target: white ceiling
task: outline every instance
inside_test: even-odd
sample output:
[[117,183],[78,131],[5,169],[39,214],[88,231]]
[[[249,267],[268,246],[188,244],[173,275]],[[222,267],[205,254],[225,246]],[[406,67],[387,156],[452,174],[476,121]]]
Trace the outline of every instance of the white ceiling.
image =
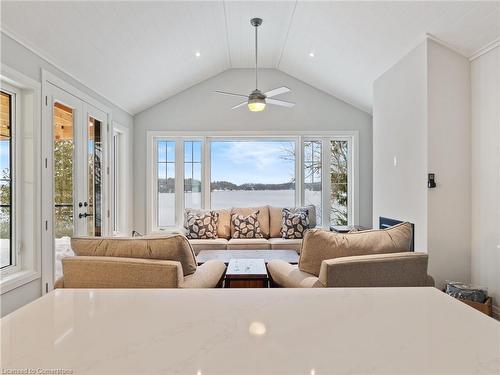
[[[252,67],[254,63],[253,46],[253,31],[249,23],[250,18],[257,16],[265,19],[260,31],[259,65],[278,69],[367,111],[371,111],[373,81],[412,47],[426,32],[453,46],[467,56],[500,37],[500,2],[379,2],[275,1],[123,2],[13,2],[1,1],[1,29],[111,101],[133,114],[137,113],[201,81],[230,68]],[[197,50],[202,54],[199,58],[195,57]],[[308,57],[311,51],[315,58]]]

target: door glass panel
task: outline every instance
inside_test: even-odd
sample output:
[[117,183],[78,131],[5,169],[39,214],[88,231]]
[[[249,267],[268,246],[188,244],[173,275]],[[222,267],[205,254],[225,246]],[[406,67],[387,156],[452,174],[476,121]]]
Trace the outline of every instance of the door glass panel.
[[56,277],[62,274],[60,259],[69,247],[70,238],[74,232],[73,207],[73,193],[74,171],[73,161],[74,147],[74,124],[73,120],[74,114],[72,109],[56,102],[53,109],[54,143],[53,165],[54,169],[54,230],[56,254],[56,266],[55,271]]
[[90,116],[88,119],[88,184],[87,231],[89,236],[101,236],[102,232],[102,125],[100,121]]

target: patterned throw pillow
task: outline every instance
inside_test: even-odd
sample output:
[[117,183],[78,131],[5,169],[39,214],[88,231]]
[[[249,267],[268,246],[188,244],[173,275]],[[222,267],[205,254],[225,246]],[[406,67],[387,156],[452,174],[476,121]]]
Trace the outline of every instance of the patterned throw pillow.
[[231,218],[232,224],[234,231],[232,238],[263,238],[263,236],[257,216],[260,213],[257,211],[247,216],[236,214],[232,214]]
[[185,227],[187,231],[186,238],[193,239],[213,239],[217,238],[218,213],[211,211],[206,212],[187,212],[185,220]]
[[283,208],[282,213],[282,226],[281,230],[282,238],[289,239],[300,239],[304,237],[304,233],[309,227],[309,219],[308,210],[303,208],[295,209]]

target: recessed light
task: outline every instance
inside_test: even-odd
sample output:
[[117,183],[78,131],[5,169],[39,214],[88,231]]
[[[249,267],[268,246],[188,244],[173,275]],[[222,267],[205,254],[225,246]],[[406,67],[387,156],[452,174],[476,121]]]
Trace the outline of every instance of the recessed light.
[[196,52],[195,55],[196,57],[200,57],[201,55],[201,53],[200,52]]
[[308,57],[314,58],[315,56],[316,55],[312,52],[311,51],[308,55],[310,56]]

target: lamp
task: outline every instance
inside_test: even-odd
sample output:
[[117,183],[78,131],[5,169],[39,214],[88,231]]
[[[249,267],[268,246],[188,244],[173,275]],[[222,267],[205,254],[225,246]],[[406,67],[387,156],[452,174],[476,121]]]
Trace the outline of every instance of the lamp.
[[259,112],[264,110],[266,106],[266,103],[265,96],[260,90],[256,89],[249,95],[248,104],[248,109],[253,112]]

